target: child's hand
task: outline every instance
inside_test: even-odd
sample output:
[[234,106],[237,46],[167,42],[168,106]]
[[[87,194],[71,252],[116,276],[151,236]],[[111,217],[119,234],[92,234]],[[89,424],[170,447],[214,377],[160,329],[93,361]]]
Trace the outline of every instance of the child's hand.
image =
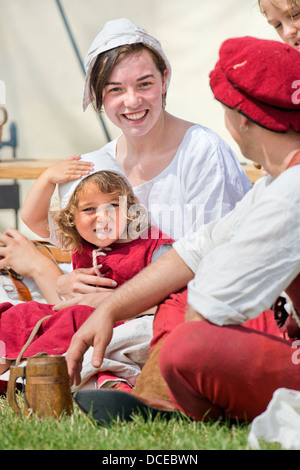
[[53,184],[64,183],[70,181],[76,180],[85,175],[88,175],[93,169],[93,163],[80,160],[80,155],[76,156],[73,156],[50,167],[44,172],[43,176],[48,182]]

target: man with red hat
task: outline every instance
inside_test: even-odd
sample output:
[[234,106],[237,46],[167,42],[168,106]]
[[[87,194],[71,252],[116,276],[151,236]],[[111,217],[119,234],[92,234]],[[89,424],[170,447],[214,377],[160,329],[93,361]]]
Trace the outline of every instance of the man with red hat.
[[[90,344],[94,346],[94,365],[101,363],[105,348],[110,341],[113,324],[161,302],[154,324],[154,332],[176,314],[174,304],[168,309],[168,301],[174,293],[188,285],[187,294],[178,297],[178,310],[187,308],[186,322],[178,325],[164,340],[159,357],[160,368],[175,408],[196,419],[225,417],[250,421],[265,410],[275,390],[281,387],[300,390],[300,361],[295,360],[295,349],[300,333],[300,105],[294,94],[299,93],[300,63],[298,50],[279,42],[245,37],[226,40],[221,47],[219,61],[210,75],[210,82],[215,98],[224,105],[226,125],[245,157],[261,164],[269,174],[261,178],[232,212],[220,220],[204,226],[195,234],[188,234],[173,245],[173,249],[107,298],[74,336],[67,355],[67,359],[71,380],[78,381],[83,353]],[[120,391],[118,397],[99,392],[93,395],[94,408],[100,417],[104,408],[114,412],[110,406],[111,400],[121,409],[128,397]]]

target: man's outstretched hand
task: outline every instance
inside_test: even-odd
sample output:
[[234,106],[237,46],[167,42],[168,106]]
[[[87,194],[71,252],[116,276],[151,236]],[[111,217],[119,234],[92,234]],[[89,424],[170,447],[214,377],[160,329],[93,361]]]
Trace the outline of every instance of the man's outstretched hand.
[[100,305],[74,335],[72,339],[66,355],[69,376],[71,385],[79,385],[81,381],[81,373],[83,358],[84,354],[90,346],[93,346],[94,350],[92,358],[92,367],[99,368],[102,364],[106,348],[110,342],[112,337],[114,322],[102,311],[102,307]]

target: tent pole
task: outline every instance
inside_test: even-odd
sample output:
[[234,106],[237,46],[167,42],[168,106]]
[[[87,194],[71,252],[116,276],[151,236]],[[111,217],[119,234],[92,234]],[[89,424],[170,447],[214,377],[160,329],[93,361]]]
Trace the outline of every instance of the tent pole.
[[[82,60],[77,46],[65,14],[61,4],[60,0],[56,0],[56,1],[66,28],[74,50],[79,62],[84,75],[85,75],[85,70],[84,65]],[[112,141],[111,140],[110,136],[107,129],[104,121],[101,115],[99,117],[108,142]]]

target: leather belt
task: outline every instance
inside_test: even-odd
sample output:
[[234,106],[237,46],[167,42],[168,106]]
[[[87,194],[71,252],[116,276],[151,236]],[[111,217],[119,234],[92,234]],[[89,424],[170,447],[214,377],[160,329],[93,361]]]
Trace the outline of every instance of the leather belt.
[[19,299],[21,301],[27,302],[32,300],[32,298],[31,294],[29,290],[23,281],[23,276],[20,275],[10,268],[4,267],[6,268],[0,269],[0,273],[6,275],[8,275],[13,283],[17,291],[18,291]]

